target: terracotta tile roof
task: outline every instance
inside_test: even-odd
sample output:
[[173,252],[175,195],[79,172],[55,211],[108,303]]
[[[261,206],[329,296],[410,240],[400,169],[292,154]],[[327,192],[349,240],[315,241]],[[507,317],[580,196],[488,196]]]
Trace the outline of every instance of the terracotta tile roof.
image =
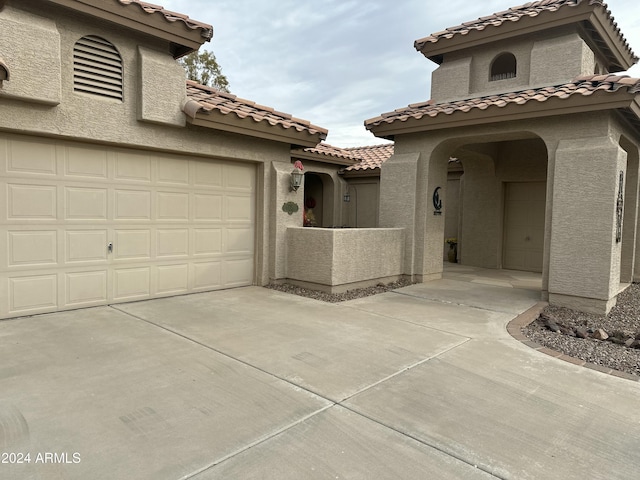
[[342,148],[333,146],[323,142],[316,146],[308,148],[300,149],[304,152],[314,154],[330,157],[337,159],[341,159],[355,161],[359,161],[362,159],[358,156],[352,155],[349,151],[349,149]]
[[382,167],[380,166],[394,154],[394,144],[383,144],[372,146],[347,148],[345,151],[354,156],[360,158],[360,162],[354,165],[347,167],[344,171],[354,171],[371,170]]
[[367,129],[383,124],[388,124],[398,121],[404,122],[410,119],[420,119],[427,116],[432,118],[441,115],[450,115],[457,112],[468,112],[475,109],[484,110],[491,108],[503,108],[508,105],[513,104],[523,105],[529,102],[544,102],[552,98],[566,99],[575,95],[590,96],[598,92],[614,93],[623,90],[631,94],[640,93],[640,79],[625,76],[605,75],[592,75],[579,77],[567,84],[525,90],[517,92],[505,93],[476,98],[436,104],[431,101],[414,104],[408,106],[366,121],[365,125]]
[[168,23],[181,22],[188,28],[192,30],[200,29],[203,38],[210,40],[213,35],[213,28],[211,25],[193,20],[186,15],[172,11],[166,10],[161,6],[137,0],[114,0],[123,5],[127,6],[131,5],[135,5],[147,14],[152,15],[157,13],[162,15]]
[[617,25],[603,0],[541,0],[510,8],[506,10],[455,26],[415,41],[414,46],[419,51],[430,44],[435,44],[441,41],[453,38],[458,35],[466,35],[473,31],[480,31],[490,27],[499,27],[507,22],[517,22],[522,19],[528,17],[536,17],[544,12],[554,12],[566,7],[575,7],[583,3],[588,1],[590,5],[594,5],[599,6],[606,10],[606,14],[616,33],[623,42],[629,53],[634,57],[633,53]]
[[328,130],[311,124],[309,121],[293,117],[289,114],[276,111],[272,108],[260,105],[248,100],[242,99],[228,93],[187,80],[187,94],[188,100],[183,109],[184,113],[194,119],[198,113],[206,113],[215,112],[225,115],[233,115],[240,119],[250,119],[257,123],[266,123],[272,126],[280,126],[286,129],[293,129],[299,132],[306,132],[312,135],[319,134],[321,138],[326,138]]
[[[318,155],[325,158],[331,163],[336,163],[348,166],[340,171],[357,171],[372,170],[378,168],[389,158],[393,155],[394,148],[394,144],[387,144],[371,146],[343,148],[330,145],[326,143],[321,143],[314,147],[292,150],[292,156],[302,158],[302,153]],[[307,158],[313,159],[311,156]]]

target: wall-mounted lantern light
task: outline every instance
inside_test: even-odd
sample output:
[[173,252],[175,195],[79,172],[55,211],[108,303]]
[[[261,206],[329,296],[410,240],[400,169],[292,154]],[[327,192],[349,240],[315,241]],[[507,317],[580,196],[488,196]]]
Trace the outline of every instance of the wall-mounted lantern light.
[[348,203],[349,202],[351,197],[349,192],[347,191],[343,196],[343,201]]
[[294,168],[291,173],[290,184],[290,191],[298,192],[299,187],[303,185],[304,175],[303,170],[304,168],[301,161],[298,160],[294,162]]

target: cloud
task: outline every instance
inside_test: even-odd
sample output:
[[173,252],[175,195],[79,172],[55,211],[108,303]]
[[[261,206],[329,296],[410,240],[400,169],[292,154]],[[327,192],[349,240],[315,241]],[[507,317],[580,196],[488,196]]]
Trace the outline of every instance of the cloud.
[[[186,14],[196,20],[214,25],[214,38],[206,47],[215,53],[234,94],[300,117],[330,130],[329,140],[339,146],[354,146],[381,142],[364,129],[363,120],[430,98],[430,74],[437,66],[413,49],[413,42],[432,33],[506,9],[525,2],[510,0],[449,0],[445,2],[418,0],[280,0],[274,1],[242,0],[159,0],[166,8]],[[637,0],[609,0],[608,4],[627,39],[636,52],[640,51],[640,16],[637,12]],[[636,67],[629,72],[640,77],[640,67]]]

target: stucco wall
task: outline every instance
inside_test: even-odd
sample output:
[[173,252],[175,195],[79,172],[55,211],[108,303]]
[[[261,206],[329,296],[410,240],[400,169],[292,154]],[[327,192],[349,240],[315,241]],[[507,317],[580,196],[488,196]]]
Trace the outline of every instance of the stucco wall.
[[[178,117],[184,118],[180,101],[186,99],[185,77],[183,71],[169,53],[169,46],[164,42],[109,23],[97,21],[91,17],[60,9],[47,3],[39,2],[37,11],[17,10],[9,4],[0,13],[0,20],[13,22],[3,29],[0,44],[7,42],[1,56],[17,70],[3,86],[0,95],[10,115],[0,115],[0,128],[18,133],[31,133],[69,138],[83,141],[107,143],[231,159],[235,158],[259,162],[288,159],[291,146],[198,127],[172,128],[140,121],[141,116],[156,123],[160,122],[175,126],[184,124]],[[96,35],[109,41],[116,47],[122,58],[124,73],[124,102],[73,92],[73,48],[77,40],[86,35]],[[57,82],[56,72],[60,73],[59,103],[56,107],[34,104],[40,98],[42,89],[48,89]],[[8,98],[8,93],[16,89],[25,93],[18,99]],[[17,18],[22,22],[19,30],[13,23]],[[42,30],[48,33],[44,38],[39,34]],[[26,69],[24,75],[19,74],[20,69]]]
[[[617,146],[623,131],[630,139],[628,148],[638,148],[638,139],[611,112],[597,112],[504,123],[400,135],[395,136],[395,155],[383,165],[381,179],[381,225],[406,228],[406,249],[404,273],[427,278],[438,275],[443,267],[434,264],[435,254],[441,264],[444,233],[431,218],[430,197],[434,185],[441,180],[441,170],[446,170],[447,155],[457,156],[462,152],[471,153],[464,166],[463,206],[461,260],[477,258],[489,267],[499,268],[502,214],[502,182],[547,180],[546,208],[543,271],[543,298],[548,294],[558,303],[561,295],[582,300],[573,303],[581,308],[599,295],[596,307],[602,311],[610,306],[618,290],[620,281],[620,247],[614,246],[614,218],[617,187],[617,175],[624,166],[623,151]],[[473,152],[489,160],[480,160],[477,164],[476,186],[471,185]],[[465,237],[464,229],[477,233]],[[472,241],[477,243],[476,247],[467,244]],[[591,256],[599,256],[592,264]]]
[[552,226],[550,280],[549,285],[550,301],[570,307],[573,301],[569,297],[582,297],[581,309],[589,302],[593,311],[608,310],[613,304],[612,299],[619,292],[621,244],[615,241],[616,220],[615,216],[619,171],[626,171],[626,153],[608,136],[604,137],[577,140],[562,140],[556,154],[554,204],[563,208],[555,208]]
[[[61,100],[61,62],[60,58],[61,44],[61,37],[55,22],[45,17],[31,14],[6,6],[0,13],[0,54],[10,70],[10,81],[0,82],[0,98],[14,98],[52,105],[57,105]],[[7,121],[12,116],[2,115]]]
[[[3,113],[0,117],[0,130],[20,134],[29,134],[68,140],[171,153],[177,156],[191,155],[257,164],[256,221],[256,284],[265,284],[283,268],[278,267],[275,256],[285,251],[283,226],[302,226],[302,213],[292,218],[281,210],[282,203],[297,197],[288,192],[289,174],[291,170],[289,144],[254,138],[185,124],[182,108],[186,95],[184,71],[170,55],[168,42],[47,3],[29,1],[11,1],[0,13],[0,50],[11,71],[11,79],[1,83],[0,98]],[[88,35],[103,37],[114,45],[123,59],[123,102],[74,92],[73,85],[73,49],[77,40]]]
[[294,280],[326,286],[340,286],[401,276],[402,272],[402,259],[404,251],[404,233],[402,229],[334,229],[312,228],[287,228],[287,278]]
[[[580,75],[594,74],[596,60],[593,52],[573,27],[562,27],[536,34],[445,54],[443,63],[432,73],[431,98],[437,102],[443,102],[501,92],[522,90],[529,86],[538,87],[565,83]],[[515,78],[491,81],[490,76],[491,64],[496,57],[505,52],[511,52],[517,59],[517,74]]]

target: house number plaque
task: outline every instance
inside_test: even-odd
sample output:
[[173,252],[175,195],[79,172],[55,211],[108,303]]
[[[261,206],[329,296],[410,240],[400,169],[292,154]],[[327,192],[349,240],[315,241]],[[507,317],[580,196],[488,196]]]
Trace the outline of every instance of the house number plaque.
[[619,179],[619,186],[617,202],[616,207],[616,243],[620,243],[622,240],[623,211],[624,209],[624,172],[620,170]]

